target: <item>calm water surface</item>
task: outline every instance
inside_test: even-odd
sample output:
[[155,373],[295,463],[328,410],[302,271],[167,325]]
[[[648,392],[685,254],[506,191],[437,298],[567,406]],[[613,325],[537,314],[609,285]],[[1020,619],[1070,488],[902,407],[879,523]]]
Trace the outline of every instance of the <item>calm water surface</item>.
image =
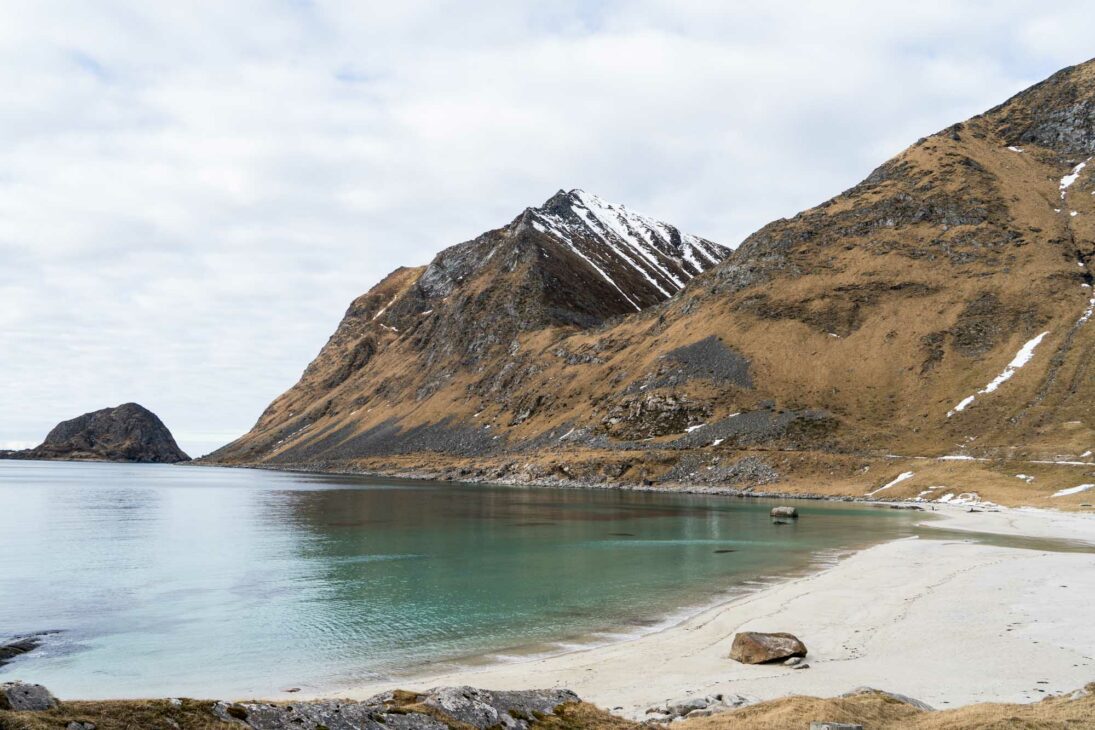
[[55,629],[44,647],[0,669],[0,680],[19,678],[45,684],[61,697],[166,696],[277,696],[284,687],[327,692],[388,676],[487,657],[498,659],[646,631],[689,609],[758,586],[763,580],[811,569],[851,549],[912,533],[918,514],[852,505],[801,502],[798,522],[777,527],[767,515],[772,503],[719,497],[596,490],[523,489],[197,467],[0,461],[0,638]]

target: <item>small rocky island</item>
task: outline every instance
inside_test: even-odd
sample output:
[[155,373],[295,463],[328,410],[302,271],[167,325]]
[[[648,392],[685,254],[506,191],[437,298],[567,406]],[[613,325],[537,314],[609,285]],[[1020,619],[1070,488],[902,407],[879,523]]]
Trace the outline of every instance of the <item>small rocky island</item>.
[[11,451],[0,450],[0,459],[103,461],[149,463],[174,463],[191,460],[189,456],[179,448],[170,431],[156,415],[137,403],[126,403],[113,408],[97,410],[60,423],[49,432],[42,444],[30,449]]

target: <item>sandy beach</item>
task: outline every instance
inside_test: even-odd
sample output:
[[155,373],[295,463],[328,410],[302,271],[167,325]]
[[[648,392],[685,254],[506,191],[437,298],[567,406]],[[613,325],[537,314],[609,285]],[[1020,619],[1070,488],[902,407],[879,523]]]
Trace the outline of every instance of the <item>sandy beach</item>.
[[[833,696],[863,684],[910,695],[943,709],[984,701],[1033,702],[1055,692],[1071,691],[1095,679],[1095,631],[1090,598],[1095,595],[1095,553],[991,546],[949,534],[947,539],[904,539],[868,548],[819,573],[794,579],[706,610],[662,631],[596,648],[399,681],[401,688],[420,689],[443,685],[470,685],[491,689],[570,688],[589,701],[624,716],[641,717],[653,705],[721,692],[762,700],[793,694]],[[973,533],[1095,542],[1095,516],[1030,509],[969,512],[967,507],[939,506],[930,526]],[[808,669],[741,665],[727,658],[733,634],[741,630],[789,631],[801,638],[809,648]],[[393,687],[389,682],[358,687],[351,695],[360,698]]]

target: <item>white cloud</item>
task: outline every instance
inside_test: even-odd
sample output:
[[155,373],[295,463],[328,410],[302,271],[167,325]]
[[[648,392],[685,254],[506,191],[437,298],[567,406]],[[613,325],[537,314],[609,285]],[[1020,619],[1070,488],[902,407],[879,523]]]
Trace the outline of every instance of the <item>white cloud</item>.
[[136,399],[160,414],[187,448],[201,452],[249,426],[269,400],[292,383],[332,330],[347,303],[399,264],[424,264],[438,249],[503,223],[560,188],[580,186],[731,246],[772,218],[789,215],[847,188],[914,139],[976,113],[1087,53],[1083,4],[921,2],[887,7],[868,2],[770,3],[635,1],[529,3],[449,2],[30,3],[0,0],[0,320],[0,441],[38,440],[56,421],[99,407]]

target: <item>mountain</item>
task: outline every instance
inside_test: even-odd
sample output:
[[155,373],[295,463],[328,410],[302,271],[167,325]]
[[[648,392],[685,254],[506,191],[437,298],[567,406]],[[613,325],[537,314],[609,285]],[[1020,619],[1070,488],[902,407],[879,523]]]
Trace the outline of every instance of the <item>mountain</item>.
[[251,432],[214,455],[213,460],[525,482],[683,483],[756,490],[941,497],[976,491],[1002,501],[1056,500],[1048,492],[1084,478],[1062,462],[1085,462],[1095,445],[1090,415],[1095,397],[1092,265],[1095,237],[1095,61],[1071,67],[976,117],[919,140],[848,191],[789,219],[774,220],[730,252],[577,191],[557,195],[540,208],[527,210],[508,226],[441,253],[428,268],[398,270],[354,303],[331,340],[296,385],[268,408]]
[[32,449],[17,451],[0,451],[0,458],[169,463],[188,461],[189,457],[180,450],[168,429],[155,414],[136,403],[128,403],[115,407],[94,411],[60,423],[51,430],[42,444]]
[[457,424],[474,416],[473,404],[490,402],[528,414],[552,400],[550,395],[521,393],[519,403],[506,396],[518,393],[515,364],[531,357],[521,350],[595,328],[668,300],[696,276],[728,256],[728,249],[580,190],[560,191],[538,208],[527,208],[508,225],[446,249],[425,268],[400,268],[351,304],[336,331],[297,384],[268,408],[249,435],[210,456],[216,462],[274,458],[279,463],[307,459],[337,460],[363,453],[407,452],[445,444],[452,453],[478,453],[497,440],[476,425]]

